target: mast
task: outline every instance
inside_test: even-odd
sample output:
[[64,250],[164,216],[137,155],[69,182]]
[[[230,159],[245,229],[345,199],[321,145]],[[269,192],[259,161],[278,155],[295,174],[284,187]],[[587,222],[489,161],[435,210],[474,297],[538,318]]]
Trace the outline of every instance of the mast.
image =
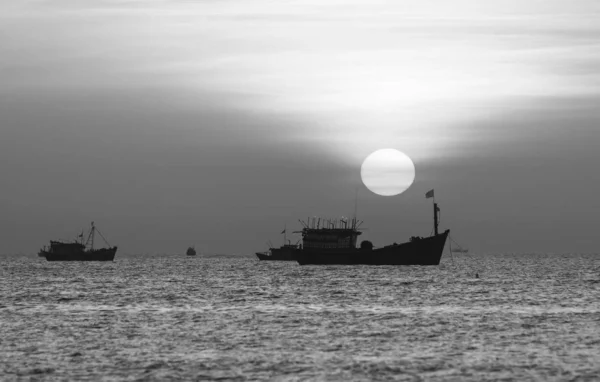
[[90,237],[91,241],[90,250],[93,250],[94,246],[94,242],[95,228],[94,222],[91,223],[91,228]]
[[434,232],[437,237],[438,234],[438,213],[439,211],[438,204],[434,202],[433,204],[434,208]]
[[85,244],[86,248],[89,243],[90,249],[90,250],[94,250],[94,244],[95,236],[96,230],[100,236],[109,247],[110,247],[110,245],[106,239],[99,230],[96,229],[94,222],[91,222],[91,227],[90,232],[86,241]]
[[438,233],[438,222],[439,224],[438,217],[438,213],[440,210],[437,203],[435,202],[435,198],[434,189],[432,189],[425,194],[426,198],[433,198],[433,202],[434,222],[434,233],[437,237]]
[[352,229],[356,229],[357,216],[357,212],[358,194],[359,189],[357,186],[355,193],[355,199],[354,214],[352,226]]

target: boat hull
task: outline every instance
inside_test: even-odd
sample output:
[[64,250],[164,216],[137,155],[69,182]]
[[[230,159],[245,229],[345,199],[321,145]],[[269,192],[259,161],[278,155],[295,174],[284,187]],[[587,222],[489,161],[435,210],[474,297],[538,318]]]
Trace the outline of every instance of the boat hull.
[[356,248],[340,250],[327,250],[327,251],[312,249],[297,250],[294,255],[300,265],[325,265],[323,264],[339,265],[439,265],[444,247],[449,231],[449,229],[443,233],[429,237],[417,239],[412,241],[400,244],[395,244],[375,249],[360,249]]
[[118,247],[109,248],[87,251],[83,251],[71,253],[60,253],[45,251],[40,251],[39,256],[45,257],[47,261],[113,261]]

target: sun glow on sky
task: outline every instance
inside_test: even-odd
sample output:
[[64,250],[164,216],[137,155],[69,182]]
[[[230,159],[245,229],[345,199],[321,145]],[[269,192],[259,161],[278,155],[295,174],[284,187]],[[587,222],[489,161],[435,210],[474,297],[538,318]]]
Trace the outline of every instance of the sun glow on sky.
[[[316,147],[356,164],[370,152],[384,146],[402,147],[415,161],[427,160],[462,150],[464,133],[471,142],[473,133],[460,128],[489,116],[491,108],[510,104],[516,98],[526,99],[537,96],[599,92],[587,75],[561,70],[583,56],[594,61],[600,54],[559,36],[561,32],[593,36],[598,29],[591,16],[566,12],[573,7],[561,0],[545,1],[542,14],[533,2],[451,2],[429,0],[393,2],[299,2],[274,3],[269,1],[196,3],[159,1],[114,2],[102,1],[92,7],[68,2],[39,2],[6,8],[8,19],[18,28],[14,45],[6,48],[28,62],[28,66],[43,65],[46,69],[14,85],[9,77],[5,86],[26,86],[29,81],[37,87],[54,82],[53,86],[119,87],[169,83],[179,102],[191,108],[222,102],[255,114],[293,116],[303,128],[299,134],[297,125],[277,125],[279,139],[295,142],[309,140]],[[46,39],[40,40],[28,23],[15,23],[24,14],[46,32]],[[198,97],[182,97],[184,89]],[[482,130],[477,139],[485,140],[489,138]],[[598,7],[592,2],[585,2],[589,8]]]

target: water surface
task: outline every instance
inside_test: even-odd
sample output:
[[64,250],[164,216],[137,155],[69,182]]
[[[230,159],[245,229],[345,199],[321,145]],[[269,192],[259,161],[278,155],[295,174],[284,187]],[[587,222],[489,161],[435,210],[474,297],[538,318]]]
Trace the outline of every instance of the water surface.
[[444,257],[439,267],[358,266],[300,266],[292,262],[262,262],[250,257],[117,256],[115,263],[50,263],[37,257],[11,256],[0,257],[0,379],[153,380],[185,379],[208,380],[394,380],[406,381],[557,380],[595,380],[600,373],[600,255],[488,255],[464,254]]

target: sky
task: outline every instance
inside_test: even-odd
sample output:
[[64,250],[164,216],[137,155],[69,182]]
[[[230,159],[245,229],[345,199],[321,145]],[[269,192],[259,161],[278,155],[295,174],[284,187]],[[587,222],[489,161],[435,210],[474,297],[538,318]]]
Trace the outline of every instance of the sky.
[[[474,252],[600,252],[597,235],[600,206],[600,3],[593,0],[501,0],[307,1],[51,0],[3,0],[0,7],[0,253],[34,253],[51,239],[71,239],[93,220],[105,237],[123,253],[182,253],[192,244],[201,252],[250,254],[282,243],[281,229],[300,230],[299,218],[353,216],[354,210],[366,229],[362,237],[378,246],[432,233],[432,202],[424,194],[433,188],[441,210],[441,229],[449,228],[455,241]],[[398,196],[380,196],[369,191],[360,181],[361,162],[375,150],[396,148],[413,159],[416,179],[409,189]]]

